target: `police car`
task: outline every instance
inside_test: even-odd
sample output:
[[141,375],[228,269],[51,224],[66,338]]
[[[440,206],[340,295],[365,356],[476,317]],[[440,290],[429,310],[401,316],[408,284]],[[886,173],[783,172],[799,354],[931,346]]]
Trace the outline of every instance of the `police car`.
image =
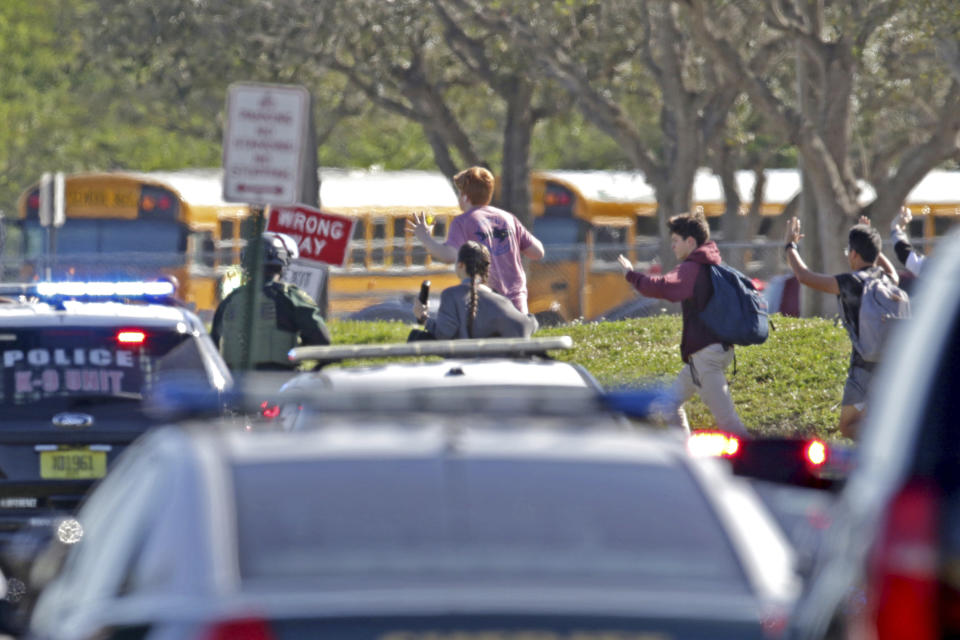
[[233,378],[196,315],[174,303],[172,283],[160,282],[49,282],[0,286],[0,526],[0,546],[26,523],[43,524],[45,518],[73,509],[93,482],[104,476],[116,455],[150,424],[141,401],[150,388],[168,377],[222,391],[230,386]]

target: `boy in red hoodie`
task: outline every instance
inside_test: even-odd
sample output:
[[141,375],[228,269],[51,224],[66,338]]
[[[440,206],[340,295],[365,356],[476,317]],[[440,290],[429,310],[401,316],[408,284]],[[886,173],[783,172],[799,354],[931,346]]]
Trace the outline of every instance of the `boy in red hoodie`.
[[690,430],[683,404],[696,392],[712,413],[719,429],[731,434],[748,435],[734,407],[724,372],[734,358],[734,346],[724,343],[697,317],[714,293],[707,265],[722,263],[717,245],[709,239],[709,226],[701,213],[676,215],[668,220],[668,227],[671,233],[671,247],[680,264],[665,275],[647,275],[633,270],[630,260],[621,254],[617,259],[628,282],[644,296],[681,303],[682,317],[681,356],[685,365],[674,382],[672,391],[678,401],[676,424],[689,434]]

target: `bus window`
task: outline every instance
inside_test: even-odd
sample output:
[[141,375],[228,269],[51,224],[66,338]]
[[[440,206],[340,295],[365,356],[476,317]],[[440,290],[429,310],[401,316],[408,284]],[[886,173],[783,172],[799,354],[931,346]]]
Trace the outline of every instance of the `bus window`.
[[[155,220],[74,219],[68,224],[56,229],[56,254],[64,256],[86,254],[112,254],[134,252],[153,254],[153,258],[168,263],[179,263],[181,253],[185,250],[186,237],[181,225],[175,222]],[[27,255],[32,257],[42,253],[44,238],[44,230],[37,221],[29,220],[25,224],[27,237]]]
[[233,221],[225,219],[220,221],[220,235],[221,239],[226,240],[232,240],[234,237],[234,231],[235,225]]
[[541,217],[534,220],[532,232],[548,249],[543,260],[549,262],[569,261],[576,258],[579,250],[577,246],[583,239],[585,232],[585,223],[573,218],[547,218]]
[[948,234],[958,218],[957,216],[934,216],[933,225],[934,232],[932,236],[939,237]]
[[636,233],[641,236],[658,237],[659,233],[658,220],[656,216],[636,216]]
[[909,238],[920,238],[924,237],[924,222],[922,218],[914,217],[909,224],[908,233]]
[[193,260],[196,264],[205,266],[209,268],[214,268],[216,264],[216,245],[212,231],[202,231],[190,234],[188,241],[188,248],[193,256]]
[[594,241],[594,261],[601,263],[615,263],[618,255],[628,253],[630,249],[629,229],[625,226],[604,226],[593,227]]

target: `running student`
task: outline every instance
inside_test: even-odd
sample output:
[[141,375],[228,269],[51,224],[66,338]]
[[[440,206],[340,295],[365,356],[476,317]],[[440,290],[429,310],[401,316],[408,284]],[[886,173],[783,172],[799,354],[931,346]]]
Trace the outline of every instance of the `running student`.
[[732,434],[747,435],[747,431],[734,407],[724,372],[734,359],[734,347],[721,341],[698,316],[713,295],[709,266],[722,263],[719,251],[715,243],[709,240],[709,228],[703,214],[679,214],[669,219],[668,225],[671,235],[671,248],[680,264],[665,275],[647,275],[633,270],[629,259],[620,254],[618,260],[628,282],[643,295],[681,303],[682,316],[681,355],[684,365],[673,384],[672,391],[679,403],[673,422],[689,434],[690,428],[682,404],[697,393],[712,413],[719,429]]
[[513,214],[490,205],[495,185],[493,175],[485,168],[473,167],[454,175],[454,182],[458,191],[458,203],[462,213],[451,222],[446,240],[441,243],[432,237],[433,225],[427,223],[426,214],[415,214],[412,220],[408,220],[407,226],[435,259],[447,263],[456,262],[459,248],[467,241],[476,241],[487,247],[492,258],[488,283],[491,289],[507,297],[519,311],[525,314],[528,310],[526,277],[522,263],[522,257],[538,261],[545,255],[542,243],[526,229]]
[[[818,273],[809,270],[799,255],[798,243],[803,237],[800,220],[795,216],[788,222],[784,238],[786,258],[790,267],[800,283],[821,292],[837,295],[845,328],[854,335],[859,335],[859,321],[861,301],[865,281],[870,278],[886,277],[894,284],[899,284],[899,279],[895,268],[881,252],[882,242],[879,232],[868,224],[861,223],[851,227],[848,236],[848,246],[844,249],[851,271],[837,275]],[[842,435],[854,438],[866,407],[866,397],[875,364],[866,361],[852,344],[851,355],[841,402],[841,411],[838,428]]]

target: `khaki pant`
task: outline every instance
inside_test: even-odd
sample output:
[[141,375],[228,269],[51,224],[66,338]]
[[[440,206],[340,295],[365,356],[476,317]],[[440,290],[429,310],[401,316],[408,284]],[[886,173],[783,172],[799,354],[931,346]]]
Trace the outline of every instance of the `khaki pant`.
[[714,343],[696,352],[690,357],[691,363],[684,366],[673,383],[672,390],[678,404],[675,417],[670,415],[673,424],[689,433],[690,429],[686,414],[682,405],[696,393],[712,413],[718,429],[735,435],[744,435],[748,434],[734,407],[725,375],[725,371],[734,358],[734,347],[725,350],[721,344]]

